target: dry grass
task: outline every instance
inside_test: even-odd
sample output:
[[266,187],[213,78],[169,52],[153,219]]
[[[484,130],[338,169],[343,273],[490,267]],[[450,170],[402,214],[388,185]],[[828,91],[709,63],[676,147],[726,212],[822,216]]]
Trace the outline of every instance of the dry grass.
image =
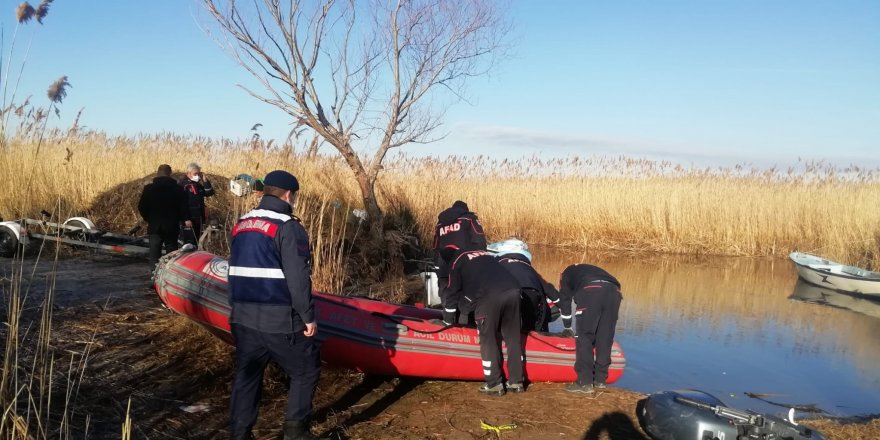
[[[784,255],[795,249],[816,252],[842,261],[873,267],[880,267],[880,205],[867,201],[880,199],[880,171],[855,168],[839,169],[818,163],[802,163],[800,167],[785,170],[742,168],[687,169],[667,163],[612,158],[504,161],[455,158],[440,159],[390,158],[379,183],[380,202],[389,214],[411,216],[423,240],[428,241],[437,213],[457,199],[466,200],[482,219],[491,240],[516,235],[535,243],[633,251],[753,256]],[[133,137],[108,137],[101,133],[54,132],[47,135],[42,151],[36,156],[34,141],[13,138],[9,151],[0,158],[0,174],[35,180],[28,197],[21,197],[21,186],[13,184],[0,187],[0,215],[7,218],[33,216],[60,197],[63,217],[81,213],[124,231],[138,220],[133,205],[141,186],[162,162],[179,169],[192,160],[202,163],[207,173],[226,177],[245,172],[260,176],[275,168],[289,169],[301,179],[305,202],[298,213],[306,218],[310,213],[303,209],[336,210],[359,205],[359,196],[349,172],[339,160],[331,158],[306,159],[290,147],[280,147],[264,142],[216,140],[167,134]],[[210,207],[215,215],[235,218],[232,199],[217,196]],[[100,198],[118,201],[120,185],[128,185],[121,205],[101,206]]]
[[804,421],[804,424],[824,434],[827,440],[843,440],[866,439],[880,439],[880,418],[876,418],[872,420],[863,422],[855,421],[851,422],[832,419],[821,419]]
[[0,278],[0,297],[6,302],[0,306],[0,312],[4,317],[4,327],[0,332],[0,340],[4,348],[4,359],[0,373],[0,406],[3,410],[0,420],[0,438],[21,439],[70,438],[71,420],[75,404],[75,394],[89,358],[92,340],[88,337],[80,350],[56,350],[54,334],[55,269],[59,256],[56,249],[56,253],[47,252],[53,269],[52,275],[46,279],[45,294],[35,299],[31,291],[32,285],[24,280],[33,268],[17,257],[11,263],[11,278]]

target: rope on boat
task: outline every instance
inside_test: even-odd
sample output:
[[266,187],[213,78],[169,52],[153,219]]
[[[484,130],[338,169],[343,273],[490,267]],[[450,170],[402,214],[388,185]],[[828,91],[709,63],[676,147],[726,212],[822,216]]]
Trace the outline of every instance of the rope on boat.
[[[405,324],[400,320],[390,315],[384,313],[373,311],[371,315],[383,318],[414,332],[414,333],[427,334],[433,334],[442,332],[454,326],[448,324],[438,329],[434,330],[421,330],[415,329]],[[415,318],[410,318],[408,319],[424,322],[423,320]]]
[[569,348],[556,345],[541,338],[537,336],[538,332],[530,336],[535,340],[553,348],[560,351],[571,352],[575,352],[577,348]]
[[175,258],[182,254],[192,252],[198,249],[190,244],[185,244],[180,248],[161,256],[158,261],[152,272],[151,279],[156,283],[159,272],[167,266],[170,261]]

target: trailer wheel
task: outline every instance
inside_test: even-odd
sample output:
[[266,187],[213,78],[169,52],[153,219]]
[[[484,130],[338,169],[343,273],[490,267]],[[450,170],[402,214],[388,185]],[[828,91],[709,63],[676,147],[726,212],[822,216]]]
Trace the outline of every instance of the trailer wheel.
[[68,232],[68,236],[73,239],[83,241],[87,241],[88,237],[86,233],[89,229],[87,225],[81,221],[77,220],[68,220],[65,224],[65,226],[80,228],[80,231],[72,231]]
[[0,227],[0,257],[4,257],[8,258],[14,256],[19,247],[18,239],[12,230],[4,227]]

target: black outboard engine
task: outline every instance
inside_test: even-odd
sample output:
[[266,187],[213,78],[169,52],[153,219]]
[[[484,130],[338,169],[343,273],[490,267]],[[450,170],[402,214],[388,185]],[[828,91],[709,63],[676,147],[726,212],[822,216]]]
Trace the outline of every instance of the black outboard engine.
[[655,440],[825,440],[820,433],[781,418],[727,407],[717,398],[707,393],[696,390],[675,390],[652,394],[646,400],[643,411],[645,429]]

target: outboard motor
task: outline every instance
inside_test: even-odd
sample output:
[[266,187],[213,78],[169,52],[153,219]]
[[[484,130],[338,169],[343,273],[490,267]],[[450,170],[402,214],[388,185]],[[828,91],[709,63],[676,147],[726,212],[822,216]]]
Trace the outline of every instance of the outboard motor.
[[645,429],[655,440],[825,440],[820,433],[799,425],[790,420],[727,407],[717,398],[707,393],[696,390],[675,390],[652,394],[646,400],[643,411]]

